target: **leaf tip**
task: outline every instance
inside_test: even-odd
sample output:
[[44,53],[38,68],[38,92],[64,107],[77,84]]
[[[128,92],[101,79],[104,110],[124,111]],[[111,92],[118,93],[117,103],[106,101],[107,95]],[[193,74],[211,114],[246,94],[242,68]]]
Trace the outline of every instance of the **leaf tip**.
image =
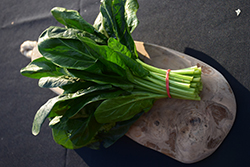
[[32,129],[32,133],[35,137],[36,136],[39,134],[40,130],[40,126],[38,125],[34,122],[33,123]]
[[60,12],[62,12],[66,10],[66,8],[60,7],[55,7],[51,9],[51,13]]
[[39,130],[32,128],[32,133],[35,137],[36,136],[39,134]]

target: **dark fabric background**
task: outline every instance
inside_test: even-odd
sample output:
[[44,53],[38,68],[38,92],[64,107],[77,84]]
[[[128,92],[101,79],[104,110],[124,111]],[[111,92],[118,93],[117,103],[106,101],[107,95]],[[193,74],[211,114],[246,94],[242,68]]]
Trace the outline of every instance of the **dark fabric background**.
[[[229,0],[225,1],[211,0],[207,1],[191,0],[138,0],[140,7],[138,14],[140,24],[133,33],[134,40],[152,43],[168,47],[195,57],[211,65],[223,74],[228,81],[234,91],[237,103],[237,115],[234,126],[222,144],[211,156],[200,162],[190,165],[180,163],[164,155],[144,147],[124,136],[114,145],[109,148],[96,151],[85,148],[76,150],[67,150],[56,144],[52,138],[51,131],[46,122],[42,128],[41,133],[35,138],[31,133],[31,128],[34,115],[41,105],[56,95],[50,90],[39,88],[36,80],[27,78],[20,75],[19,70],[31,61],[20,54],[19,47],[26,40],[36,40],[43,30],[52,25],[59,25],[50,13],[50,9],[57,6],[78,10],[87,22],[93,23],[99,11],[99,0],[42,0],[1,0],[0,5],[0,97],[0,166],[7,167],[42,167],[46,166],[53,167],[114,167],[118,166],[123,167],[141,166],[145,167],[158,166],[156,167],[189,166],[213,167],[222,166],[232,167],[237,166],[248,166],[250,162],[250,121],[250,49],[250,0]],[[240,16],[235,15],[237,8],[241,10]]]

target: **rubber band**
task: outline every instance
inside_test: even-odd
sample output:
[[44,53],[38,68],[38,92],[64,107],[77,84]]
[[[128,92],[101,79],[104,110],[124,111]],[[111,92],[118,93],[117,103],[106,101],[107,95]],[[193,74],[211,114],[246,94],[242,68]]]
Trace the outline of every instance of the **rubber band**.
[[171,70],[169,68],[166,73],[166,90],[169,98],[171,98],[170,92],[169,89],[169,74]]

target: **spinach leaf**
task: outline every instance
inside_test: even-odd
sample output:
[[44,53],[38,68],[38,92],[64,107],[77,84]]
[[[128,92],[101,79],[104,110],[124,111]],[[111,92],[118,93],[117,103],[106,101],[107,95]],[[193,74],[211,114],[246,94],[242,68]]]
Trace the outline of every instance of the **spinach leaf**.
[[[36,135],[40,132],[40,129],[42,125],[47,117],[52,117],[57,115],[59,115],[55,113],[59,110],[60,111],[64,110],[62,111],[68,110],[71,106],[67,104],[66,106],[64,102],[68,100],[72,100],[77,98],[81,96],[86,96],[86,95],[95,91],[106,89],[110,89],[112,87],[109,85],[98,85],[96,86],[92,86],[88,88],[79,90],[76,92],[75,93],[63,94],[50,99],[42,106],[40,108],[37,112],[34,119],[33,123],[32,132],[35,136]],[[59,105],[62,103],[64,103],[64,105]],[[74,105],[76,104],[74,103],[73,103]]]
[[[138,17],[137,19],[136,12],[138,11],[139,5],[137,1],[138,0],[124,0],[125,16],[126,22],[128,26],[130,32],[131,34],[138,25],[139,23]],[[108,34],[105,29],[103,23],[106,23],[106,19],[104,22],[103,19],[104,19],[101,11],[100,12],[94,22],[93,27],[103,34],[108,37]],[[111,2],[107,2],[108,4],[108,5],[112,5]],[[103,6],[107,6],[107,4],[104,3]],[[105,10],[105,9],[103,9],[104,10],[103,12],[106,13]],[[112,34],[111,32],[110,34]]]
[[108,38],[109,37],[108,34],[105,29],[103,23],[103,17],[101,12],[100,12],[94,22],[93,27],[98,30],[98,31],[104,35]]
[[134,122],[138,120],[138,118],[145,112],[141,112],[137,114],[132,118],[128,120],[119,122],[116,122],[115,126],[110,129],[111,130],[106,131],[102,131],[98,133],[98,139],[99,137],[102,141],[102,145],[106,148],[107,148],[116,142],[116,141],[127,133],[130,127]]
[[76,39],[72,39],[54,38],[49,37],[48,33],[47,32],[49,31],[44,31],[46,32],[42,33],[38,41],[38,48],[41,54],[47,59],[57,65],[61,67],[63,67],[71,69],[77,69],[84,70],[92,66],[97,60],[96,58],[89,54],[87,49],[82,43],[82,42]]
[[115,38],[121,43],[126,46],[131,51],[133,58],[134,59],[138,58],[138,56],[135,45],[126,21],[125,14],[124,1],[122,0],[103,0],[100,9],[102,14],[103,20],[103,26],[109,36],[109,37],[113,37]]
[[98,123],[95,118],[93,114],[86,118],[70,119],[66,122],[54,124],[49,124],[52,128],[52,132],[54,140],[59,144],[67,148],[71,149],[75,149],[83,147],[91,143],[94,137],[103,124]]
[[73,76],[81,79],[85,81],[90,81],[99,84],[110,84],[116,87],[118,87],[124,90],[128,91],[132,91],[134,88],[134,84],[123,78],[106,74],[94,74],[86,71],[74,70],[68,70],[71,76]]
[[94,41],[99,44],[105,44],[107,43],[107,39],[104,39],[97,36],[86,31],[84,31],[79,29],[69,28],[65,28],[54,26],[50,26],[50,27],[46,29],[43,33],[47,35],[49,38],[53,38],[70,39],[78,39],[77,36],[86,37]]
[[130,119],[143,110],[147,109],[152,107],[154,102],[155,96],[149,93],[145,92],[137,92],[133,91],[131,95],[116,97],[118,98],[111,98],[106,100],[102,102],[95,112],[95,116],[98,122],[101,123],[106,123],[122,121],[128,120]]
[[64,90],[63,94],[74,93],[78,91],[78,90],[85,89],[91,86],[95,85],[95,83],[93,82],[88,82],[80,80],[79,82],[79,80],[73,83],[61,86],[60,88]]
[[57,77],[44,77],[39,79],[38,85],[42,88],[53,88],[60,87],[66,85],[71,84],[75,82],[76,82],[77,79],[72,77],[64,76],[61,76]]
[[145,69],[142,66],[142,65],[137,62],[133,59],[130,58],[132,57],[131,53],[126,46],[123,45],[115,39],[113,38],[109,38],[108,42],[108,46],[116,51],[120,58],[121,58],[128,68],[130,68],[133,74],[140,77],[144,77],[149,75],[149,72]]
[[108,147],[116,141],[127,132],[130,126],[140,117],[143,112],[147,112],[152,106],[155,98],[161,97],[164,95],[138,91],[139,87],[137,82],[134,82],[134,77],[146,77],[150,73],[145,69],[136,60],[138,56],[134,42],[130,33],[134,30],[138,23],[136,15],[139,6],[137,0],[102,0],[99,13],[93,26],[85,21],[77,11],[67,9],[59,7],[54,8],[50,11],[57,21],[65,25],[65,28],[52,26],[45,30],[40,36],[38,42],[38,48],[43,57],[34,61],[20,71],[23,75],[39,79],[39,86],[46,88],[61,87],[64,91],[64,93],[47,101],[37,112],[33,121],[32,134],[37,135],[40,131],[41,127],[46,118],[50,118],[50,125],[54,139],[59,144],[70,149],[76,149],[84,146],[97,149],[102,141],[104,147]]
[[[73,117],[75,117],[78,112],[88,105],[93,104],[98,104],[98,106],[94,106],[97,107],[95,108],[92,106],[92,108],[87,107],[85,111],[84,115],[94,113],[95,109],[100,105],[99,104],[101,103],[95,103],[96,102],[101,102],[106,99],[118,97],[120,95],[124,93],[124,91],[120,90],[109,89],[101,90],[101,89],[97,91],[91,93],[86,96],[82,96],[76,99],[69,101],[69,103],[67,103],[68,109],[63,115],[61,119],[61,122],[64,122]],[[103,88],[105,88],[104,86]],[[70,103],[71,101],[71,105]],[[79,117],[78,115],[77,117]]]
[[99,37],[105,40],[106,39],[107,39],[104,35],[96,30],[92,25],[85,21],[82,17],[77,11],[73,10],[68,10],[64,8],[60,7],[56,7],[51,10],[51,12],[52,14],[57,21],[64,25],[68,28],[80,29],[81,30],[86,31]]
[[27,77],[33,78],[35,79],[39,79],[43,77],[49,77],[60,76],[64,75],[61,71],[62,69],[43,57],[39,58],[34,60],[25,67],[20,70],[21,74]]
[[96,93],[97,94],[104,93],[99,90],[100,91],[95,92],[91,92],[86,95],[81,96],[79,97],[66,100],[57,102],[52,108],[48,117],[53,117],[58,116],[63,117],[59,120],[64,122],[66,121],[70,118],[85,118],[89,116],[90,114],[94,112],[97,107],[102,101],[101,102],[102,99],[95,98]]
[[139,23],[138,17],[137,19],[136,12],[138,11],[139,5],[137,1],[138,0],[126,0],[125,5],[125,15],[126,21],[130,32],[131,34],[138,25]]
[[79,36],[79,39],[88,50],[89,54],[97,59],[104,64],[107,69],[108,67],[108,70],[114,72],[123,77],[126,78],[128,73],[126,64],[123,61],[116,52],[112,49],[105,45],[98,45],[90,41],[89,40],[88,38]]

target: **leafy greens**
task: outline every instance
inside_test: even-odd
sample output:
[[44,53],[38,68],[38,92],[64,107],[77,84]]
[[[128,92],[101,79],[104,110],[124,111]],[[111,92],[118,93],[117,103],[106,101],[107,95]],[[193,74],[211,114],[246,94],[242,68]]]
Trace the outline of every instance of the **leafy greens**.
[[[137,0],[102,0],[99,13],[93,25],[86,22],[77,11],[67,9],[59,7],[55,7],[50,11],[56,20],[66,27],[58,27],[52,26],[46,29],[40,36],[38,40],[38,48],[43,57],[36,59],[21,70],[21,74],[30,78],[39,79],[39,86],[46,88],[60,87],[64,90],[63,94],[57,96],[47,101],[37,112],[33,121],[32,134],[38,135],[42,125],[48,117],[50,121],[49,125],[52,129],[52,133],[55,141],[59,144],[70,149],[75,149],[83,147],[89,147],[97,150],[101,144],[105,147],[109,147],[127,132],[129,128],[143,113],[148,111],[153,105],[155,99],[164,98],[168,96],[165,90],[164,79],[161,75],[155,71],[155,68],[145,64],[139,60],[135,45],[131,34],[138,24],[136,13],[139,7]],[[194,90],[181,90],[177,87],[170,93],[177,98],[184,98],[188,99],[199,100],[198,94],[201,89],[201,82],[193,83],[189,84],[195,86]],[[192,68],[194,74],[200,74],[200,69]],[[178,80],[179,73],[172,72],[172,75]],[[184,93],[194,91],[190,94],[180,95],[184,91]],[[161,69],[156,69],[162,73],[167,72]],[[171,81],[173,83],[178,81]]]

